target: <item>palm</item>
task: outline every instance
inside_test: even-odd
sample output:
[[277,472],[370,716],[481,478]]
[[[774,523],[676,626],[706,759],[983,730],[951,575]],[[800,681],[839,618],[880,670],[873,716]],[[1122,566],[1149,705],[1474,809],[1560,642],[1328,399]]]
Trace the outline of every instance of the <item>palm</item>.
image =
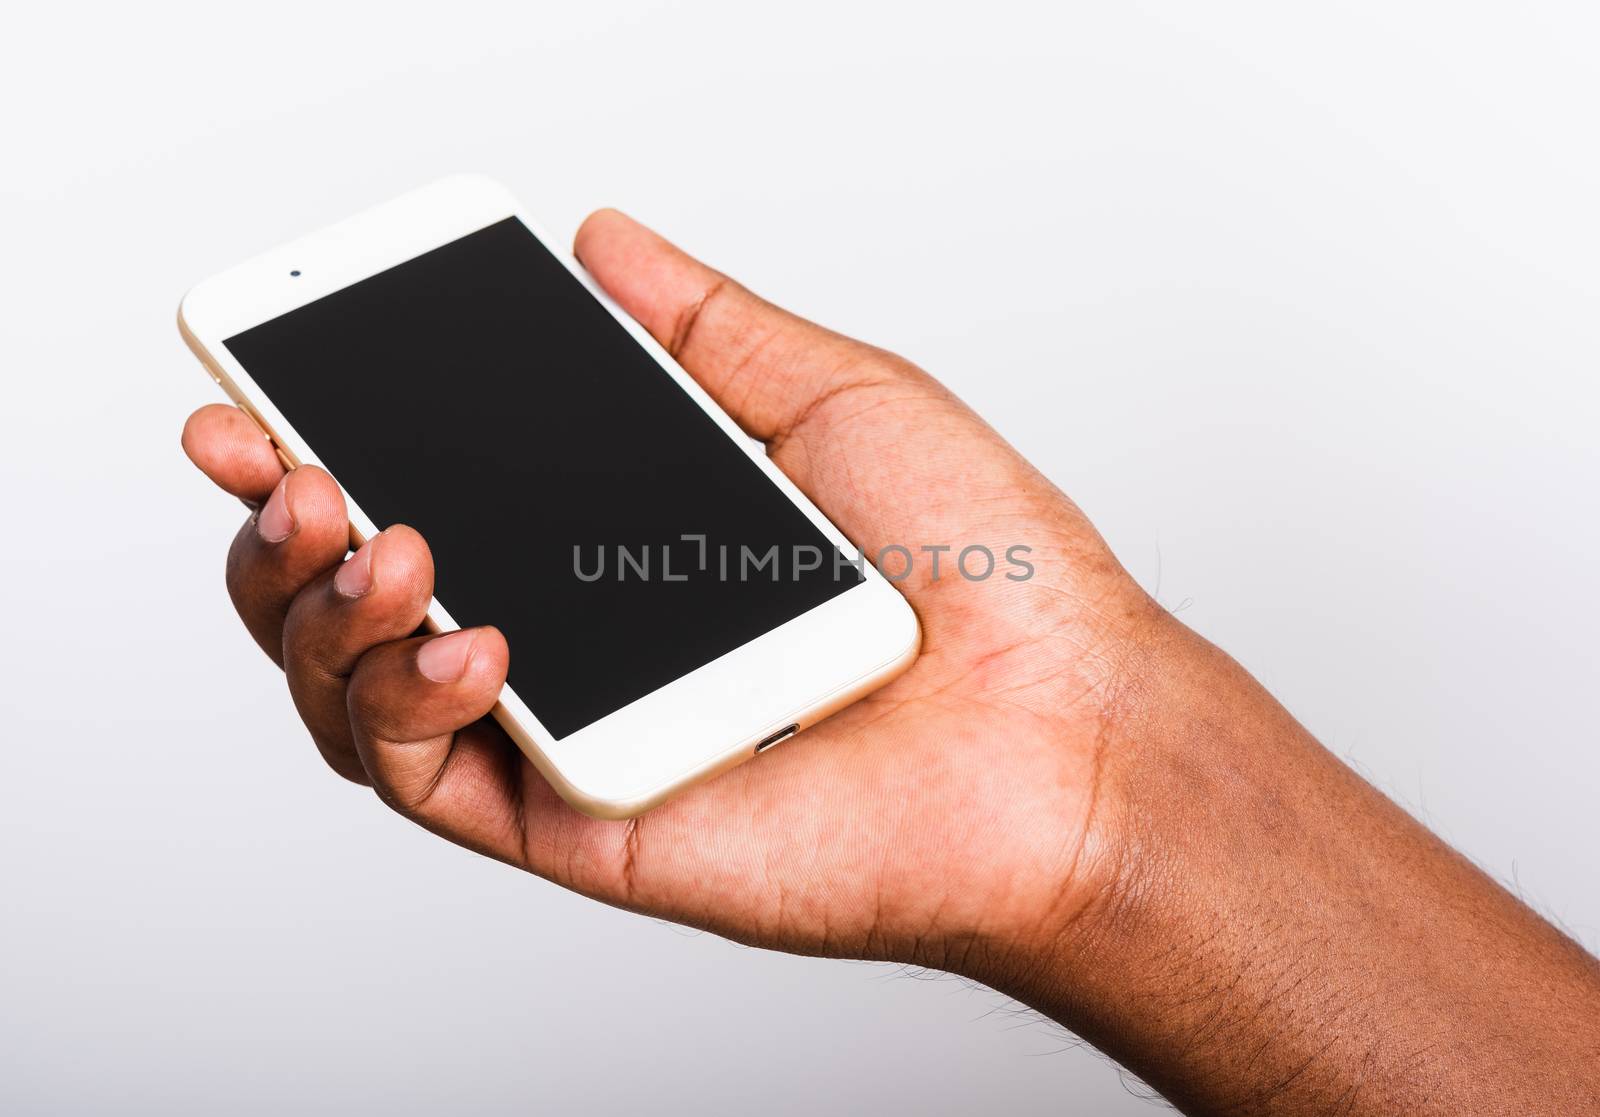
[[[984,865],[1036,865],[1039,880],[1065,880],[1079,846],[1093,778],[1088,730],[1011,707],[1012,695],[982,692],[958,679],[973,664],[934,648],[897,682],[773,752],[630,823],[605,823],[582,816],[561,801],[492,721],[480,722],[456,735],[455,752],[483,760],[479,773],[439,787],[415,810],[431,828],[598,898],[765,946],[855,956],[904,956],[902,948],[930,927],[983,929],[984,920],[1003,918],[1012,882],[992,880]],[[484,769],[501,773],[495,795],[484,798]],[[950,864],[974,866],[971,877],[951,876]],[[1018,818],[1038,820],[1038,828],[1017,828]],[[451,802],[455,790],[466,790],[465,802]]]

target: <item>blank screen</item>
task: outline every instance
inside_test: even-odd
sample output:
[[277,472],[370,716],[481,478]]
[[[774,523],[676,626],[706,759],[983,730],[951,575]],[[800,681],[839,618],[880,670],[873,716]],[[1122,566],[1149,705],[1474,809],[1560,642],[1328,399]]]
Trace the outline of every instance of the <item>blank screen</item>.
[[378,527],[407,523],[424,534],[434,554],[437,598],[460,625],[495,624],[511,645],[510,684],[552,735],[562,738],[859,584],[860,573],[518,219],[508,218],[229,338],[224,344]]

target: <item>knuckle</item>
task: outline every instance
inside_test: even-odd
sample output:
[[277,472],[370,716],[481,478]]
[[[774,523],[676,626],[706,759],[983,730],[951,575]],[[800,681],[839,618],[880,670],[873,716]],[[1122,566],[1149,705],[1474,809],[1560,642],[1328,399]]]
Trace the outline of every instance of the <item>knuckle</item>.
[[335,655],[315,631],[315,623],[294,622],[295,611],[291,608],[290,619],[285,625],[282,644],[283,657],[291,688],[297,694],[303,692],[323,694],[335,689],[344,689],[348,684],[348,677]]
[[400,731],[399,713],[391,696],[372,676],[372,672],[359,663],[346,689],[346,706],[352,727],[358,737],[370,740],[396,740],[405,738]]
[[370,737],[379,735],[386,726],[387,717],[383,702],[358,667],[346,692],[346,705],[352,726],[359,736]]
[[674,358],[679,358],[686,352],[696,332],[696,328],[707,315],[707,311],[725,301],[733,288],[732,280],[720,275],[713,278],[698,297],[680,310],[673,324],[671,334],[665,347]]

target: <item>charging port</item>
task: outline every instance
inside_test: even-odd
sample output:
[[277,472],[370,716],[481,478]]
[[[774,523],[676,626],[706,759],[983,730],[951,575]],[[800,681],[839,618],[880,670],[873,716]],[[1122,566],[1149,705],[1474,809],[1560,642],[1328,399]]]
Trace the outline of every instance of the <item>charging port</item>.
[[791,724],[770,735],[757,744],[754,751],[758,754],[762,752],[797,732],[799,728],[797,724]]

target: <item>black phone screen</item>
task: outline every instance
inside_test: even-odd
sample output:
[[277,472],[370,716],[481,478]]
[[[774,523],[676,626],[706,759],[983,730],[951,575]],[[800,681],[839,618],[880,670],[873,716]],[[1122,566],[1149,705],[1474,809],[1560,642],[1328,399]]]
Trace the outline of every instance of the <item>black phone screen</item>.
[[510,217],[229,338],[224,344],[378,527],[404,522],[422,532],[434,553],[437,599],[460,625],[496,624],[510,642],[510,684],[554,738],[562,738],[860,584],[861,574],[518,219]]

